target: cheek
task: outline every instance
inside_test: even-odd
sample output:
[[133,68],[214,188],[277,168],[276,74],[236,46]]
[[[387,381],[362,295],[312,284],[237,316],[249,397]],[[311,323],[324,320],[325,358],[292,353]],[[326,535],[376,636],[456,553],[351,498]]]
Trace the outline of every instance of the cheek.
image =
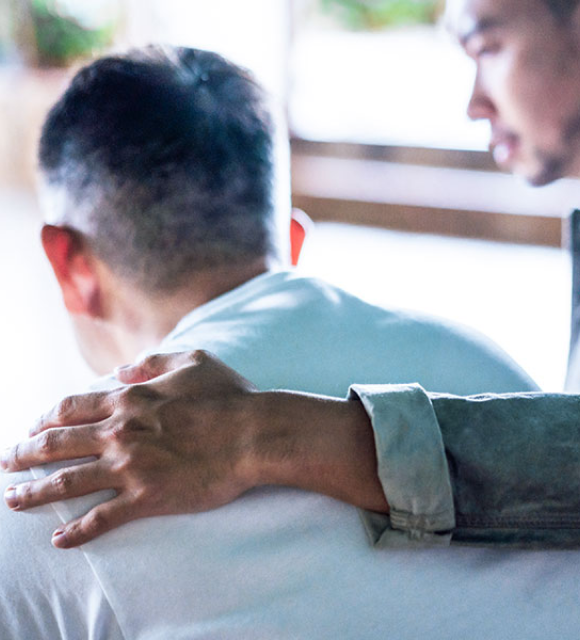
[[486,93],[490,96],[497,109],[504,124],[512,125],[521,119],[526,108],[531,102],[529,98],[529,80],[522,71],[522,65],[515,55],[507,52],[485,62],[483,68],[483,74]]
[[[548,134],[553,130],[561,126],[562,122],[578,102],[578,80],[572,83],[570,72],[570,61],[563,52],[546,46],[543,52],[536,50],[521,54],[514,62],[514,68],[517,72],[512,75],[513,90],[529,118],[538,126],[548,128],[543,132]],[[577,75],[577,65],[573,70],[573,77]]]
[[549,122],[552,117],[551,111],[547,106],[549,92],[546,91],[546,80],[543,66],[533,57],[529,57],[516,52],[510,53],[506,52],[494,65],[488,76],[489,87],[502,124],[513,131],[530,135],[534,130],[534,135]]

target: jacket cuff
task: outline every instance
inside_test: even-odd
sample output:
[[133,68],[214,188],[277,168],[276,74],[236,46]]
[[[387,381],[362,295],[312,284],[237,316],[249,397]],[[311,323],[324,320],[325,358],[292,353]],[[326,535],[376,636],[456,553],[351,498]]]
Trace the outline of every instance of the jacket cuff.
[[378,547],[445,546],[449,544],[455,523],[454,505],[449,472],[439,425],[429,397],[419,384],[404,385],[353,385],[349,391],[349,399],[360,399],[371,420],[377,453],[378,475],[391,510],[387,515],[361,510],[360,514],[372,544]]

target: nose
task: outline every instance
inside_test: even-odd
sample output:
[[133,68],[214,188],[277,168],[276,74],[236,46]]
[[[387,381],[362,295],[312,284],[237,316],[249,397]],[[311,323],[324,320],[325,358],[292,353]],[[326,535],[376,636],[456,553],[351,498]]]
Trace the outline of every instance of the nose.
[[493,102],[483,87],[478,73],[477,72],[474,82],[471,95],[467,107],[467,115],[472,120],[486,119],[489,120],[497,113]]

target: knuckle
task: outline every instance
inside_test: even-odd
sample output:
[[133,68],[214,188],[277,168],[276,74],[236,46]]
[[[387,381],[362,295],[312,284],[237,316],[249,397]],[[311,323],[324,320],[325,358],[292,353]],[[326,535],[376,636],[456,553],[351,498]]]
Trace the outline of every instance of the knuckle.
[[129,406],[135,402],[139,396],[139,392],[137,390],[139,385],[131,385],[129,386],[123,387],[115,391],[117,404],[122,408]]
[[148,356],[142,361],[142,365],[148,368],[156,368],[160,364],[162,360],[162,356],[159,354],[153,354]]
[[82,530],[86,535],[93,536],[105,531],[109,529],[109,519],[102,511],[95,510],[86,515],[82,522]]
[[137,385],[133,386],[129,386],[121,389],[116,392],[116,406],[118,415],[122,416],[131,412],[135,406],[140,402],[140,395],[138,390],[136,390]]
[[7,467],[15,470],[20,468],[21,462],[21,449],[20,444],[15,444],[9,452],[6,457],[8,463]]
[[134,456],[129,452],[124,451],[123,453],[116,456],[114,461],[111,462],[110,469],[113,474],[117,476],[125,476],[132,470],[134,466],[135,460]]
[[141,405],[142,403],[154,401],[159,395],[149,386],[140,384],[135,384],[123,388],[118,391],[117,402],[123,412],[128,413]]
[[130,417],[123,420],[116,421],[108,430],[108,439],[116,442],[125,443],[132,440],[137,433],[142,432],[146,430],[146,426],[140,418],[136,417]]
[[153,497],[148,485],[140,483],[132,486],[126,495],[127,505],[133,514],[143,511],[144,512],[151,503]]
[[158,354],[148,355],[140,364],[141,369],[145,371],[149,375],[154,377],[160,372],[164,371],[164,366],[165,356]]
[[67,396],[60,401],[55,407],[54,412],[57,421],[62,422],[66,421],[69,416],[73,413],[76,407],[77,402],[75,396]]
[[119,442],[125,441],[129,432],[126,428],[125,421],[118,421],[107,430],[106,435],[106,439],[110,442],[114,443]]
[[144,422],[140,418],[136,416],[132,416],[124,421],[120,427],[123,433],[132,433],[142,431],[146,429]]
[[30,483],[24,483],[19,485],[17,490],[18,498],[18,503],[20,508],[25,508],[32,504],[33,494],[32,487]]
[[190,358],[193,364],[200,366],[202,366],[212,360],[212,356],[208,351],[201,349],[197,349],[190,354]]
[[52,476],[51,481],[51,486],[56,496],[62,497],[67,496],[70,491],[72,487],[72,476],[68,471],[63,469],[57,472]]
[[39,448],[40,454],[44,457],[48,457],[57,451],[59,443],[58,432],[52,429],[44,432],[39,436]]

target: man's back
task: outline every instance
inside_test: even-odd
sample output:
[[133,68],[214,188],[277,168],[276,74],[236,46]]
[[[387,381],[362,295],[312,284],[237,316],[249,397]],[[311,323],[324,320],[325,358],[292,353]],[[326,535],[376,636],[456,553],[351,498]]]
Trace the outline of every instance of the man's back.
[[283,488],[255,490],[233,504],[210,513],[144,520],[127,525],[86,546],[85,552],[115,614],[117,623],[126,638],[225,638],[253,640],[331,638],[378,640],[387,637],[412,640],[423,637],[445,640],[452,638],[544,640],[547,636],[575,640],[580,619],[578,606],[580,556],[579,552],[504,552],[495,550],[463,548],[378,552],[369,545],[355,509],[326,497]]
[[[46,535],[61,523],[53,507],[48,506],[35,509],[31,515],[2,509],[0,513],[0,638],[10,640],[104,638],[108,640],[125,640],[115,616],[94,572],[81,551],[77,550],[67,558],[51,545]],[[0,491],[4,491],[13,480],[30,478],[30,472],[22,472],[13,477],[2,474],[0,478]]]
[[[248,638],[384,638],[387,632],[398,638],[500,637],[545,638],[547,629],[560,638],[573,638],[580,622],[577,602],[580,556],[577,552],[533,553],[465,549],[375,552],[368,542],[356,510],[329,498],[290,489],[267,488],[253,491],[232,505],[204,514],[157,518],[134,522],[86,545],[82,550],[58,551],[49,547],[49,537],[58,520],[48,506],[42,515],[4,513],[0,519],[1,539],[11,536],[10,545],[1,544],[2,565],[11,567],[10,580],[2,580],[1,617],[2,639],[33,637],[46,615],[66,638],[84,637],[85,628],[95,638]],[[533,389],[528,379],[512,362],[487,343],[430,320],[375,308],[323,283],[285,273],[263,275],[187,315],[159,349],[207,348],[265,387],[288,387],[343,396],[350,381],[420,382],[429,389],[466,393]],[[86,511],[99,496],[54,505],[62,521]],[[77,636],[50,611],[66,609],[81,627]],[[41,576],[34,577],[34,564],[44,562]],[[15,611],[22,617],[9,625]],[[37,469],[35,475],[46,475],[48,469]]]
[[495,345],[473,330],[416,313],[377,307],[320,280],[300,276],[292,272],[265,273],[188,314],[153,352],[167,352],[202,348],[212,352],[262,389],[283,388],[344,397],[351,383],[420,383],[429,391],[471,394],[495,390],[506,392],[536,389],[534,383],[517,364]]

